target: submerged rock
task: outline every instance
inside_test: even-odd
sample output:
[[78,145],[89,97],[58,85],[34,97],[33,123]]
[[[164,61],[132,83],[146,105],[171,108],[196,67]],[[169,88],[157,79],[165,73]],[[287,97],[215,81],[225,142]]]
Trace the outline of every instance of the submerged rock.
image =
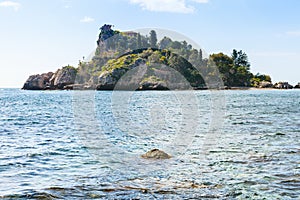
[[166,153],[165,152],[158,149],[153,149],[149,151],[141,156],[142,158],[149,159],[168,159],[172,157]]

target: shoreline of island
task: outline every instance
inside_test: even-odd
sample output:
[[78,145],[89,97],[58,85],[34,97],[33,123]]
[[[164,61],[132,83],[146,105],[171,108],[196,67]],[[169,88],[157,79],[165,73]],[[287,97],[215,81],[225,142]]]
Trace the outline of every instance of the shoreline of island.
[[291,85],[287,82],[280,82],[273,84],[270,76],[265,74],[253,74],[250,70],[250,63],[245,52],[234,49],[231,55],[227,55],[221,52],[212,54],[207,58],[203,57],[202,49],[196,49],[185,41],[181,41],[173,40],[165,35],[159,42],[155,30],[150,30],[149,37],[136,32],[131,31],[123,32],[112,29],[112,25],[105,24],[99,29],[101,30],[97,41],[97,47],[94,55],[90,61],[79,60],[79,65],[75,67],[68,65],[61,68],[54,72],[32,75],[27,79],[22,88],[25,90],[131,90],[206,90],[210,89],[229,90],[280,89],[287,89],[300,88],[300,81],[296,86]]

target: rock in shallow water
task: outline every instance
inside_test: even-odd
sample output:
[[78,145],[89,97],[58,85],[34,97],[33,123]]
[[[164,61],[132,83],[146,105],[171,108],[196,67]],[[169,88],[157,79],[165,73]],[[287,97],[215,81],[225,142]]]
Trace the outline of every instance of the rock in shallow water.
[[153,149],[149,151],[141,156],[142,158],[149,159],[168,159],[172,157],[166,153],[165,152],[158,149]]

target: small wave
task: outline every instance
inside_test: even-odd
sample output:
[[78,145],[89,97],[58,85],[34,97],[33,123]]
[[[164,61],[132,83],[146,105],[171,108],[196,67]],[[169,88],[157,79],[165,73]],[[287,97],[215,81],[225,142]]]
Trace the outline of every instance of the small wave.
[[43,192],[29,192],[31,193],[19,194],[14,194],[10,195],[0,196],[0,199],[59,199],[60,197],[54,195],[49,193]]

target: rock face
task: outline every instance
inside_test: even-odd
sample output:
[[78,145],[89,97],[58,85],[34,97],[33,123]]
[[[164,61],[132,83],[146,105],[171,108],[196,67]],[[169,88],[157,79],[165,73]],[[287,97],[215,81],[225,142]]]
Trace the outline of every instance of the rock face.
[[61,69],[57,70],[50,80],[51,86],[53,86],[54,89],[63,89],[65,86],[74,84],[75,82],[77,71],[75,68],[68,66],[66,66]]
[[274,84],[274,88],[279,89],[291,89],[294,87],[287,82],[279,82]]
[[[145,60],[138,58],[132,63],[128,65],[118,68],[116,68],[102,72],[98,78],[98,80],[96,84],[97,86],[97,90],[113,90],[120,78],[130,70],[134,69],[141,65],[145,64]],[[125,89],[129,87],[126,85],[131,83],[127,82],[124,87]],[[133,82],[135,77],[133,75],[132,80]],[[126,57],[130,59],[130,56],[128,56]]]
[[298,84],[293,87],[296,89],[300,89],[300,81]]
[[97,89],[100,90],[113,90],[116,84],[119,79],[126,71],[125,69],[115,69],[111,72],[107,71],[102,73],[98,78],[98,82]]
[[67,66],[60,69],[55,72],[55,73],[51,72],[40,74],[30,76],[26,81],[22,89],[27,90],[33,90],[62,89],[69,89],[74,87],[68,87],[69,85],[73,85],[75,82],[77,71],[74,67]]
[[165,82],[159,80],[155,80],[149,79],[150,80],[142,81],[140,84],[139,90],[168,90],[168,88]]
[[142,158],[149,159],[168,159],[172,157],[166,153],[165,152],[158,149],[153,149],[149,151],[141,156]]
[[39,74],[30,76],[26,81],[22,89],[29,90],[41,90],[50,89],[51,85],[50,84],[50,80],[53,75],[53,72],[49,72],[47,73]]
[[273,86],[273,84],[271,82],[267,81],[261,81],[259,84],[259,88],[272,88]]

